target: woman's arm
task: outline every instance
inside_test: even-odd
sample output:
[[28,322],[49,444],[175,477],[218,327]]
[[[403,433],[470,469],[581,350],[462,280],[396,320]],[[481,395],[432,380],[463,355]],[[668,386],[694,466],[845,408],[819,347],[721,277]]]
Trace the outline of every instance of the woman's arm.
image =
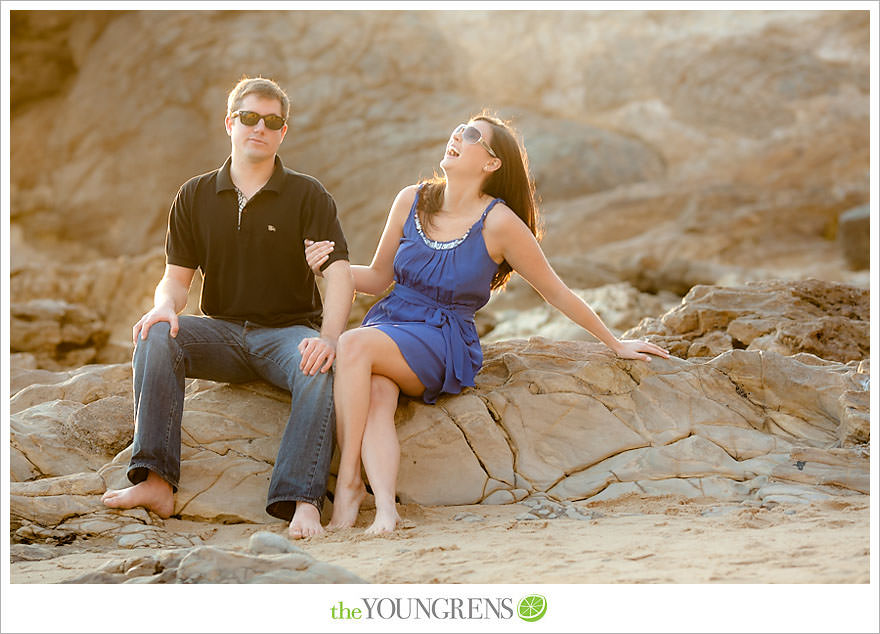
[[[400,240],[403,234],[403,227],[413,203],[418,186],[414,185],[405,188],[398,193],[391,208],[381,237],[370,266],[352,265],[351,270],[357,292],[373,295],[378,295],[385,291],[393,280],[393,263]],[[306,240],[306,260],[316,275],[321,276],[320,268],[334,248],[333,243],[328,241],[314,242]]]
[[499,204],[486,219],[486,240],[490,255],[497,261],[506,260],[514,270],[530,283],[547,302],[592,334],[620,357],[632,359],[650,360],[646,353],[657,355],[666,358],[670,355],[667,351],[654,344],[641,341],[620,341],[605,325],[587,303],[568,288],[551,267],[537,241],[526,225],[507,206]]

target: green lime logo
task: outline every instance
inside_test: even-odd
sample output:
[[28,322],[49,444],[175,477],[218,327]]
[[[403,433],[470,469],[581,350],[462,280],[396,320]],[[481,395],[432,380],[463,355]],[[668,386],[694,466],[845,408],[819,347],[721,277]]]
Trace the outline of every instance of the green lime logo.
[[518,605],[518,615],[523,621],[530,622],[534,622],[540,620],[545,614],[547,610],[547,602],[544,596],[538,595],[530,595],[522,598]]

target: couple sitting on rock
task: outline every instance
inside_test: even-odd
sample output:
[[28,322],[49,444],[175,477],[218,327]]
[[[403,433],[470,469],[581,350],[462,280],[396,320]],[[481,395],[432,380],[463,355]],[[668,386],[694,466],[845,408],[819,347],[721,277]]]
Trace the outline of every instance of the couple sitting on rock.
[[[650,360],[649,354],[669,356],[662,348],[643,341],[619,341],[588,306],[561,281],[549,265],[537,242],[538,212],[524,148],[508,124],[484,113],[453,129],[440,164],[444,176],[402,189],[393,203],[371,265],[351,266],[333,198],[315,178],[285,168],[276,153],[288,130],[289,98],[275,82],[262,78],[242,79],[229,94],[225,122],[232,153],[221,168],[184,182],[171,206],[166,239],[166,270],[154,294],[154,306],[134,326],[133,380],[136,430],[127,476],[134,486],[105,492],[102,502],[112,508],[144,507],[163,517],[171,516],[180,476],[181,425],[186,377],[234,383],[262,379],[291,392],[291,412],[281,441],[269,487],[266,512],[290,522],[291,539],[323,534],[320,517],[336,435],[341,451],[330,529],[353,527],[366,491],[361,475],[361,460],[375,497],[376,516],[368,533],[393,531],[399,520],[394,499],[400,451],[393,418],[400,393],[432,403],[443,393],[456,393],[473,384],[483,359],[473,316],[516,270],[552,305],[598,338],[621,358]],[[345,331],[355,291],[379,295],[395,282],[392,292],[373,306],[360,327]],[[197,268],[204,278],[200,304],[204,316],[181,315]],[[323,305],[314,276],[325,278]]]

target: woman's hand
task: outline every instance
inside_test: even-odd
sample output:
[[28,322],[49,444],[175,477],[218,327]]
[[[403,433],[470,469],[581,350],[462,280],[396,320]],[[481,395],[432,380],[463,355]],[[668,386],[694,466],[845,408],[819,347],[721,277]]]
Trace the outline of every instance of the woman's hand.
[[670,356],[668,351],[652,343],[640,340],[619,340],[617,345],[612,348],[619,358],[628,359],[650,361],[650,354],[666,358]]
[[304,241],[305,247],[305,254],[307,263],[314,273],[316,277],[324,277],[320,267],[327,261],[335,246],[335,242],[329,241],[325,241],[315,242],[306,238]]

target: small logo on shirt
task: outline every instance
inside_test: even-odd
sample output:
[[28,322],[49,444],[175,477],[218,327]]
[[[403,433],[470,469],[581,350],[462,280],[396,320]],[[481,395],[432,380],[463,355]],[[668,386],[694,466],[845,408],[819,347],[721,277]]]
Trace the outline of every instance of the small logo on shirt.
[[273,225],[269,224],[268,226],[267,224],[267,230],[271,232],[276,232],[276,227]]

